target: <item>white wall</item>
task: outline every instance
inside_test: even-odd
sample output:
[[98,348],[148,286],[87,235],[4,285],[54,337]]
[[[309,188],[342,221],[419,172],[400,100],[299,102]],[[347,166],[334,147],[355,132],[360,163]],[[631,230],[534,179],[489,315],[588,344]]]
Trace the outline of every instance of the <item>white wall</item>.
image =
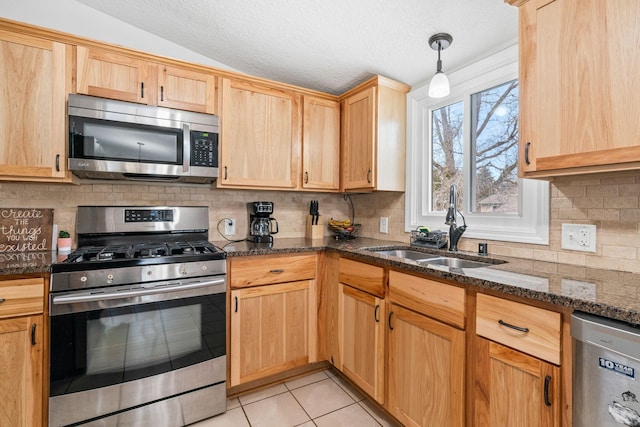
[[2,0],[0,7],[0,17],[60,31],[67,33],[163,56],[234,71],[231,67],[187,49],[160,37],[139,29],[133,26],[73,0]]

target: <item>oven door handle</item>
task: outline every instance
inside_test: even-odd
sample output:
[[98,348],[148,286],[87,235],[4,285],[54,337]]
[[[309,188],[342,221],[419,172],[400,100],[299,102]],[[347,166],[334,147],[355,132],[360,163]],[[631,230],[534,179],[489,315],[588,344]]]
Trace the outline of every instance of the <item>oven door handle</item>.
[[225,284],[226,278],[218,278],[210,281],[182,284],[175,286],[168,285],[142,289],[116,292],[110,294],[98,293],[94,294],[72,295],[54,296],[51,302],[55,305],[71,304],[106,300],[121,299],[153,294],[157,294],[189,290],[216,285],[220,285]]

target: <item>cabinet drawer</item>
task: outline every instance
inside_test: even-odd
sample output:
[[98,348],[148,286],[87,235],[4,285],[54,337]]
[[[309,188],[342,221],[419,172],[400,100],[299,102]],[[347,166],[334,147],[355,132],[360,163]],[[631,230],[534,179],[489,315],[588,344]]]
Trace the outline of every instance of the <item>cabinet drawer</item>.
[[384,268],[348,259],[341,258],[339,262],[339,282],[349,285],[368,293],[384,299],[385,289],[384,290],[385,281]]
[[230,262],[230,284],[232,288],[241,288],[269,284],[282,283],[303,280],[314,279],[316,274],[316,253],[311,254],[297,255],[264,255],[232,258]]
[[556,312],[531,306],[524,304],[482,294],[477,294],[476,333],[489,339],[558,365],[560,364],[561,329],[561,314]]
[[30,279],[21,279],[0,281],[0,299],[5,300],[0,303],[0,318],[42,313],[44,305],[44,279],[40,278],[32,278]]
[[465,289],[432,280],[392,271],[389,274],[389,296],[391,301],[441,321],[464,329],[465,319]]

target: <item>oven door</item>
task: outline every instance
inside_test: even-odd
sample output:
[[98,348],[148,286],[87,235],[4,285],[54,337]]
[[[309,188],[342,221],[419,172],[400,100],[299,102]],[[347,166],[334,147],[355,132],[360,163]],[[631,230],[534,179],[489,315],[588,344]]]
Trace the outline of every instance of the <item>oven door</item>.
[[184,283],[172,282],[64,293],[51,295],[50,348],[50,425],[65,425],[110,415],[130,408],[183,394],[193,390],[224,384],[226,376],[226,308],[226,282],[224,276],[194,279]]

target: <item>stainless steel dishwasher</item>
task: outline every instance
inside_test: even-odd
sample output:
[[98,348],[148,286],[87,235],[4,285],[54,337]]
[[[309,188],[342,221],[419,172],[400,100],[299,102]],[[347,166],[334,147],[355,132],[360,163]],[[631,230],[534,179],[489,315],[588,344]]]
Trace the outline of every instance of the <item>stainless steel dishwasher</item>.
[[573,368],[573,425],[577,427],[618,427],[623,426],[640,427],[640,366],[640,328],[631,326],[625,323],[585,313],[578,312],[571,315],[571,333],[573,340],[574,363]]

